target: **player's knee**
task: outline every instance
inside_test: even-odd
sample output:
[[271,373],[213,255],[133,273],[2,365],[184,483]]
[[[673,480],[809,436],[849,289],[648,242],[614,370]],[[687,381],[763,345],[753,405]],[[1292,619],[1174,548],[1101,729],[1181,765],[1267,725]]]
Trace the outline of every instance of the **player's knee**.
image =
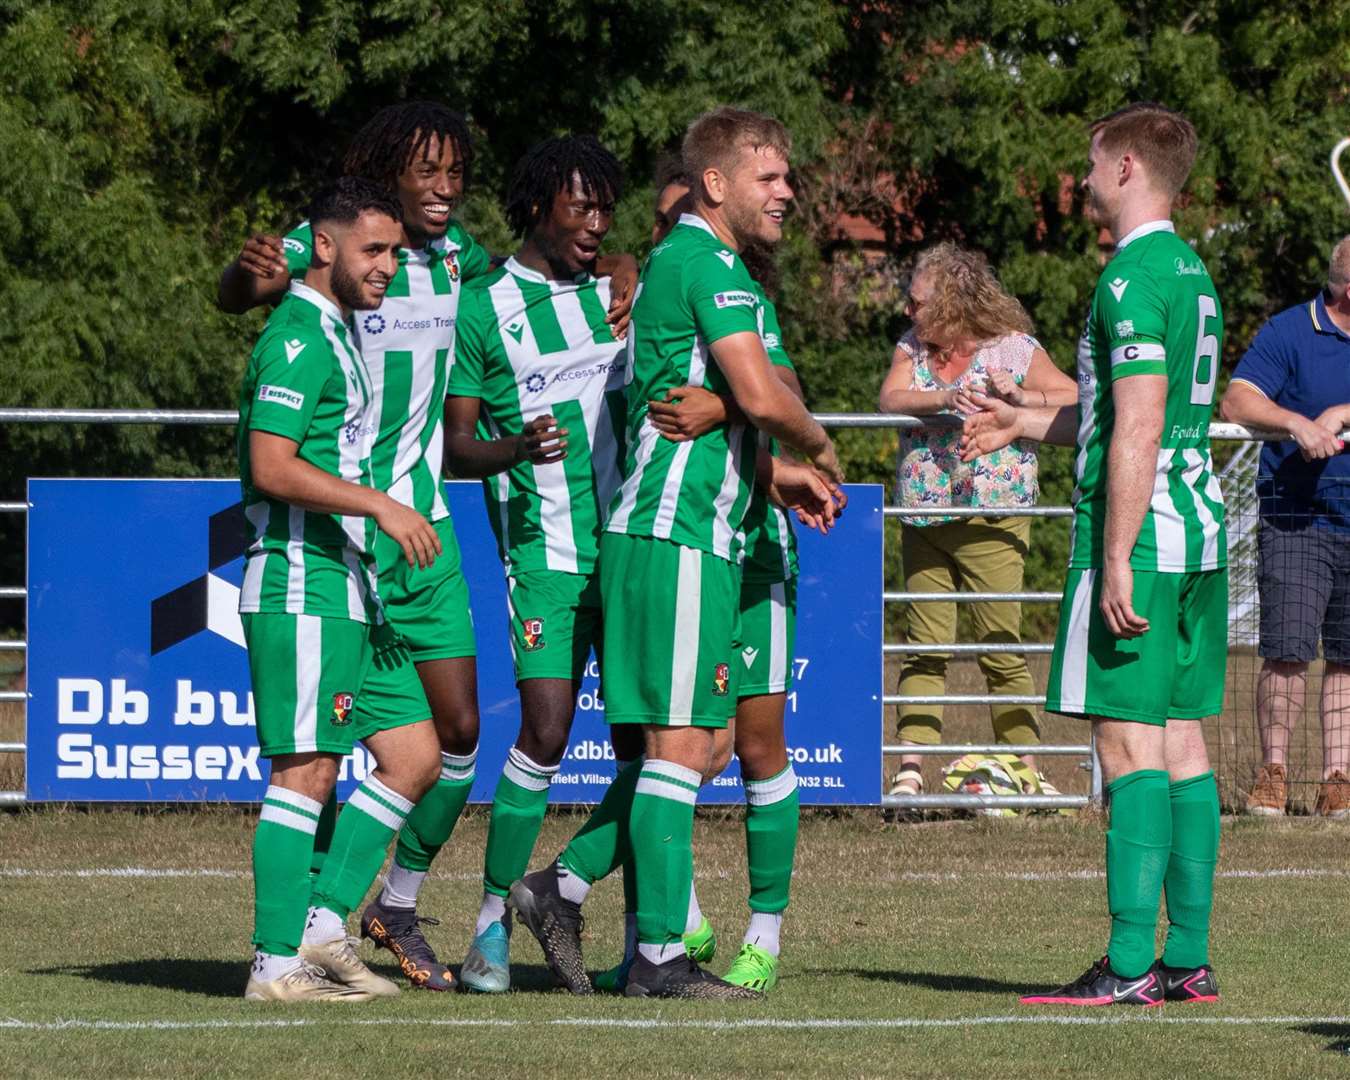
[[552,766],[560,763],[566,750],[569,732],[566,726],[545,725],[523,725],[515,745],[530,760],[542,766]]
[[727,733],[725,738],[720,731],[714,741],[713,748],[709,763],[703,774],[703,782],[707,783],[720,774],[729,766],[733,751],[733,741]]
[[441,762],[439,754],[432,756],[420,756],[408,765],[407,783],[410,793],[410,797],[415,802],[428,792],[439,780],[441,769]]

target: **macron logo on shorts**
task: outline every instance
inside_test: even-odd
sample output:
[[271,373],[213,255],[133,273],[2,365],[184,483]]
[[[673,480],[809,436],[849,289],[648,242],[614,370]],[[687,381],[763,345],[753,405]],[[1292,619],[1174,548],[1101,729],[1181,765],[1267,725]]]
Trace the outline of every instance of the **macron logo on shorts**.
[[755,306],[758,298],[752,293],[740,291],[718,293],[713,296],[716,307],[721,308],[732,306]]
[[264,384],[259,387],[257,401],[279,404],[298,411],[302,409],[304,404],[304,394],[282,387]]

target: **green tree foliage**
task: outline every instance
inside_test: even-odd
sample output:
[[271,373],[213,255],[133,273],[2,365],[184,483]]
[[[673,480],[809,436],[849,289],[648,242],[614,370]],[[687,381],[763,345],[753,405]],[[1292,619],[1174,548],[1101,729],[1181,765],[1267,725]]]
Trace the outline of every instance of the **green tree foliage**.
[[[497,251],[512,244],[498,207],[509,165],[535,139],[563,131],[595,131],[625,161],[631,181],[614,235],[616,246],[644,252],[652,166],[698,111],[728,100],[777,114],[797,141],[799,211],[783,253],[782,305],[788,346],[801,364],[813,408],[870,411],[901,319],[906,265],[923,243],[949,236],[985,250],[1029,310],[1052,357],[1068,368],[1099,258],[1096,233],[1079,218],[1074,183],[1085,161],[1087,122],[1134,99],[1154,98],[1184,109],[1198,125],[1204,147],[1180,214],[1181,228],[1209,263],[1226,304],[1230,363],[1266,316],[1309,293],[1346,213],[1324,164],[1331,144],[1349,129],[1350,10],[1336,5],[1094,0],[949,0],[941,4],[783,0],[770,7],[703,0],[385,0],[371,5],[349,0],[54,0],[0,0],[0,307],[7,404],[28,406],[229,408],[260,315],[231,320],[213,308],[215,277],[249,232],[293,223],[308,189],[333,171],[349,136],[376,107],[404,97],[434,97],[468,113],[482,139],[463,220]],[[0,498],[20,497],[27,475],[228,475],[233,467],[227,430],[0,426]],[[851,477],[882,482],[892,473],[894,437],[851,431],[840,438]],[[1028,584],[1052,587],[1064,561],[1063,529],[1041,525]],[[1068,498],[1068,455],[1050,452],[1042,459],[1046,499]],[[862,250],[838,227],[843,215],[870,223],[886,238],[885,251]],[[4,579],[20,576],[19,531],[6,523]]]

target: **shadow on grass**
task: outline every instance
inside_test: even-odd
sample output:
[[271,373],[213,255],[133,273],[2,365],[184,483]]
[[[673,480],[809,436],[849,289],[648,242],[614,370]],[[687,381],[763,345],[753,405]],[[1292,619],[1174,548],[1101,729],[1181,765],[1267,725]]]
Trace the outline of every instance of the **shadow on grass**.
[[1298,1026],[1297,1031],[1312,1035],[1333,1040],[1322,1049],[1326,1051],[1344,1055],[1350,1055],[1350,1024],[1336,1024],[1323,1023]]
[[[234,961],[175,958],[160,958],[123,961],[92,965],[75,964],[27,970],[23,974],[39,976],[70,976],[111,984],[157,988],[219,998],[240,998],[248,976],[248,961],[244,959]],[[512,989],[527,992],[552,992],[558,987],[547,966],[512,964]],[[392,963],[367,963],[371,970],[398,983],[405,990],[410,989],[399,968]]]
[[1046,989],[1045,984],[1032,984],[1006,981],[971,975],[933,972],[912,972],[899,970],[853,969],[816,969],[800,972],[804,975],[819,976],[845,976],[909,986],[919,986],[942,992],[961,993],[987,993],[1017,995],[1027,994]]
[[72,976],[112,984],[153,987],[213,997],[232,998],[241,997],[248,978],[249,965],[246,959],[234,961],[162,958],[134,960],[92,965],[75,964],[28,970],[23,974]]

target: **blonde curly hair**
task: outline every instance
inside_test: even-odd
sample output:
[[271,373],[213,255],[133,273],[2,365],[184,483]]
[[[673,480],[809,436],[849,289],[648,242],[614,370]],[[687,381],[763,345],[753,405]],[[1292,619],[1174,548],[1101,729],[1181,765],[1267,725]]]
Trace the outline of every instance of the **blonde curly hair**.
[[915,263],[910,281],[924,275],[932,283],[932,296],[915,314],[915,328],[920,339],[941,348],[951,348],[958,340],[967,339],[982,343],[1013,333],[1032,334],[1032,323],[1021,303],[1002,286],[984,255],[949,242],[942,242],[923,251]]

